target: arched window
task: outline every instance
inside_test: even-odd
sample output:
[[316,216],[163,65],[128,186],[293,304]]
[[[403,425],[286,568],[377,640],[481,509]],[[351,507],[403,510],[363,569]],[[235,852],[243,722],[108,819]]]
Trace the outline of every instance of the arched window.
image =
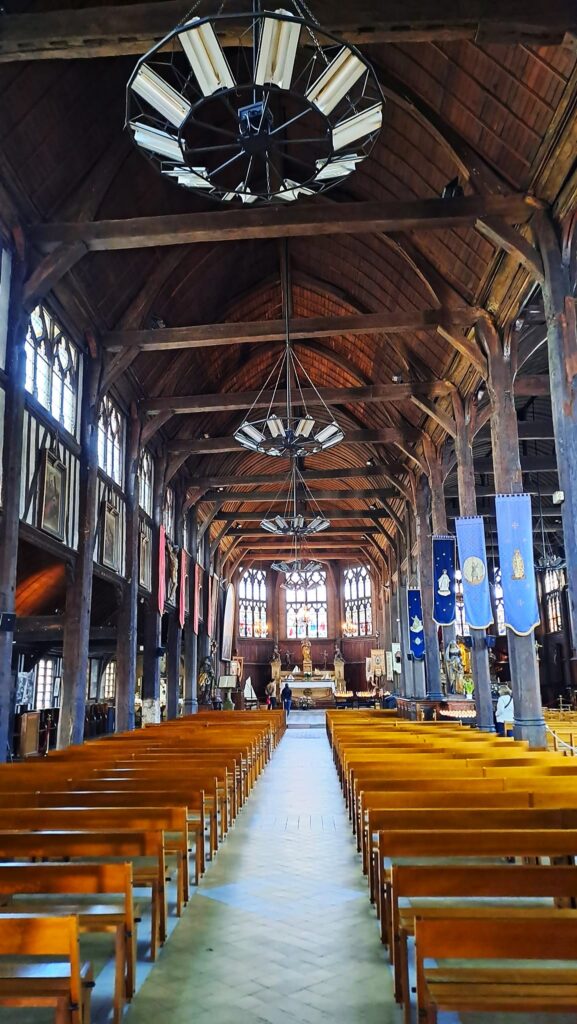
[[543,584],[546,615],[547,632],[552,633],[562,631],[563,627],[562,602],[561,596],[563,587],[565,586],[565,574],[563,569],[547,569],[543,578]]
[[344,587],[345,622],[343,626],[344,636],[351,637],[370,636],[373,632],[372,619],[372,601],[371,578],[367,566],[359,566],[345,569],[343,575]]
[[241,577],[239,587],[239,627],[238,631],[241,638],[266,638],[268,634],[267,617],[266,578],[266,571],[261,569],[240,569]]
[[153,476],[153,461],[149,452],[144,448],[140,458],[138,479],[139,481],[139,505],[148,516],[152,516],[152,498]]
[[123,459],[123,441],[124,435],[122,415],[109,397],[105,396],[101,405],[98,428],[98,459],[101,470],[117,483],[122,485],[123,475],[122,465]]
[[505,616],[504,609],[503,590],[501,581],[502,579],[500,568],[494,568],[494,595],[496,611],[497,625],[497,629],[498,635],[506,635]]
[[328,634],[328,624],[326,570],[316,570],[303,576],[299,573],[289,574],[286,578],[286,622],[288,639],[319,638],[326,638]]
[[65,335],[57,322],[43,306],[37,306],[31,314],[25,344],[26,366],[25,388],[70,434],[75,432],[77,415],[78,369],[79,360],[78,349]]
[[174,505],[174,492],[171,488],[167,488],[165,495],[165,499],[163,511],[163,523],[165,528],[166,534],[170,539],[174,539],[175,510]]

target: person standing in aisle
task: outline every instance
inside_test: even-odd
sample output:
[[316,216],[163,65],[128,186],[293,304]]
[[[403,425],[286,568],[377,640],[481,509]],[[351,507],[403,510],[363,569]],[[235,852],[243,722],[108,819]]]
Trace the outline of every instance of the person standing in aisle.
[[287,682],[286,681],[281,694],[281,698],[283,705],[283,707],[288,717],[290,713],[292,700],[292,691]]
[[514,706],[511,688],[505,684],[501,686],[499,691],[500,695],[497,703],[495,715],[496,723],[496,733],[501,736],[506,736],[506,724],[514,723]]

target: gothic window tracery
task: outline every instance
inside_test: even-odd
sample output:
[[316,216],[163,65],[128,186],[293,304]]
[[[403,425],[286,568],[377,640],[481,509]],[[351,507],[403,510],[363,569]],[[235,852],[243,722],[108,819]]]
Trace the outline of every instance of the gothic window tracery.
[[343,571],[344,585],[345,622],[343,631],[347,637],[358,637],[371,635],[373,630],[372,623],[372,593],[370,573],[366,566],[348,567]]
[[286,575],[286,634],[288,639],[319,639],[328,637],[327,573],[323,570],[316,570],[303,577],[299,574]]
[[75,434],[77,415],[79,353],[76,347],[65,334],[58,323],[45,307],[38,305],[31,314],[25,344],[26,369],[25,380],[26,390],[71,434]]
[[266,638],[268,634],[267,619],[266,578],[266,571],[261,569],[247,569],[242,571],[239,586],[239,637],[244,638]]
[[122,467],[123,463],[124,425],[122,414],[107,394],[103,399],[100,411],[98,427],[98,460],[101,470],[118,484],[122,485],[123,475]]

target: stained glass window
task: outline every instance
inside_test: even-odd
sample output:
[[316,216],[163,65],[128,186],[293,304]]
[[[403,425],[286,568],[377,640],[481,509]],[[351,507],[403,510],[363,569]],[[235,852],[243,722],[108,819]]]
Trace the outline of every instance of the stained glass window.
[[240,569],[241,575],[239,587],[239,637],[244,638],[266,638],[268,634],[267,617],[266,578],[266,571],[261,569]]
[[328,634],[328,622],[326,572],[322,570],[316,570],[303,577],[301,574],[286,575],[286,611],[287,639],[320,638],[326,638]]
[[122,416],[118,409],[109,397],[105,396],[102,402],[99,419],[98,432],[98,459],[100,468],[112,479],[121,486],[123,478],[123,459],[124,425]]
[[69,433],[75,433],[77,412],[78,376],[79,357],[77,348],[65,335],[57,322],[43,306],[37,306],[31,314],[25,344],[26,366],[25,388]]
[[345,569],[343,574],[344,584],[345,621],[343,629],[344,634],[349,637],[368,636],[372,634],[372,602],[371,579],[369,571],[366,566],[359,566]]
[[563,628],[562,599],[562,590],[565,585],[565,574],[563,569],[547,569],[543,578],[543,584],[546,615],[547,630],[549,633],[560,632]]
[[140,459],[138,478],[139,484],[139,502],[140,506],[147,515],[152,516],[152,497],[153,475],[153,461],[149,452],[143,448]]

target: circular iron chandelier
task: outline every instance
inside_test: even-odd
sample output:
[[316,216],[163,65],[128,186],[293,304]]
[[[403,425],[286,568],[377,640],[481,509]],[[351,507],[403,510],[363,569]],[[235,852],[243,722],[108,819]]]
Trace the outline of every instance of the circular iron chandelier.
[[282,9],[273,12],[223,13],[202,17],[191,17],[174,28],[139,60],[127,85],[126,122],[135,143],[165,177],[190,190],[225,202],[294,201],[300,196],[321,193],[342,181],[369,155],[381,128],[384,99],[375,72],[358,49],[322,29],[299,0],[291,0],[295,13]]
[[[330,521],[323,516],[320,509],[314,500],[294,460],[291,469],[289,477],[289,487],[284,514],[277,514],[273,516],[270,511],[260,523],[261,528],[267,532],[278,537],[291,537],[295,539],[295,545],[298,540],[323,532],[330,527]],[[316,507],[313,515],[301,513],[298,509],[298,484],[299,480],[306,499]]]

